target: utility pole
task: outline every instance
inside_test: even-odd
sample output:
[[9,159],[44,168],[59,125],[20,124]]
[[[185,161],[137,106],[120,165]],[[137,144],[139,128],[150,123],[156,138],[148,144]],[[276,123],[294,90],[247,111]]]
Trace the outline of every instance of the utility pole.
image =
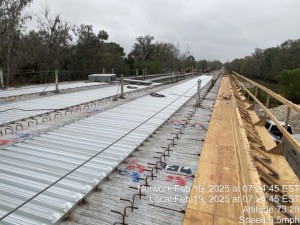
[[138,80],[138,69],[136,69],[136,80]]

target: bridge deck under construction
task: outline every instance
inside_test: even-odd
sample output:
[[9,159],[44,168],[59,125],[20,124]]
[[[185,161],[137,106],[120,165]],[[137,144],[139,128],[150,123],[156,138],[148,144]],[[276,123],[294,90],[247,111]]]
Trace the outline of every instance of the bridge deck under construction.
[[[147,225],[160,224],[169,225],[182,224],[186,225],[251,224],[300,224],[300,184],[299,179],[286,158],[287,149],[291,150],[294,158],[300,157],[300,144],[284,128],[268,110],[268,101],[265,106],[256,97],[258,88],[280,101],[287,107],[287,112],[294,110],[300,114],[300,107],[253,82],[236,74],[228,76],[206,76],[196,77],[169,87],[164,87],[158,92],[120,104],[90,116],[50,130],[14,144],[3,146],[0,156],[1,167],[0,172],[0,225],[23,224],[105,225],[116,224]],[[267,117],[277,125],[284,136],[282,143],[276,145],[264,125]],[[257,114],[259,106],[264,111],[262,115]],[[255,89],[255,95],[245,87]],[[285,123],[288,124],[288,114]]]
[[218,94],[203,148],[199,164],[190,197],[190,202],[187,207],[184,224],[239,224],[239,216],[242,214],[240,204],[229,204],[223,201],[228,201],[222,197],[230,197],[230,199],[239,195],[240,193],[224,190],[223,194],[215,191],[219,188],[222,188],[221,184],[226,185],[231,188],[239,185],[239,173],[236,164],[236,151],[234,139],[235,139],[232,124],[232,113],[230,105],[230,100],[223,99],[222,94],[224,93],[228,95],[230,93],[229,84],[229,80],[226,76],[222,81]]
[[[276,145],[267,131],[254,110],[241,93],[237,91],[228,77],[223,77],[205,140],[191,192],[183,223],[184,225],[233,224],[299,224],[299,180],[283,155],[276,153]],[[243,106],[248,110],[243,110]]]

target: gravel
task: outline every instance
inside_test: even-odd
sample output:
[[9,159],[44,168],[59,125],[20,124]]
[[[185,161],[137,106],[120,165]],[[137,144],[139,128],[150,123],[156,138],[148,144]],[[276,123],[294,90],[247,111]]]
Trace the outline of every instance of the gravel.
[[[300,133],[300,113],[298,113],[293,110],[291,110],[290,119],[289,118],[289,123],[293,128],[295,133]],[[285,121],[286,117],[287,107],[284,105],[280,105],[280,106],[273,108],[269,109],[270,111],[278,120]]]

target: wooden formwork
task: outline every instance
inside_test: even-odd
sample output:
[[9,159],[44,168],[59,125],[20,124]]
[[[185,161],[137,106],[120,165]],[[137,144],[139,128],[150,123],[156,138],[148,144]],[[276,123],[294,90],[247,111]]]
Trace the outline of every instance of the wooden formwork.
[[[289,224],[300,224],[300,200],[300,183],[298,178],[295,174],[282,154],[282,146],[277,146],[264,126],[264,118],[259,118],[251,104],[244,100],[242,103],[237,104],[238,108],[241,113],[241,117],[246,129],[245,129],[247,138],[250,144],[250,155],[252,158],[258,174],[265,197],[268,203],[268,207],[272,210],[271,215],[274,219],[274,224],[285,224],[278,221],[279,220],[284,220]],[[236,79],[231,80],[234,95],[241,99],[242,95],[240,91],[248,92],[249,96],[260,106],[263,105],[253,94],[249,92],[245,86]],[[282,126],[278,126],[284,133],[286,140],[290,141],[297,150],[299,144],[298,144],[288,133]],[[264,107],[265,113],[274,120],[275,124],[279,123],[269,111]],[[287,103],[290,108],[292,103]],[[242,99],[246,99],[243,95]],[[297,110],[297,106],[293,108]]]
[[[293,110],[298,113],[300,113],[300,106],[295,104],[281,96],[277,94],[263,86],[233,71],[232,77],[236,83],[239,89],[240,89],[245,93],[247,93],[250,98],[255,102],[251,105],[252,107],[256,104],[264,111],[265,115],[271,119],[282,133],[284,137],[283,140],[288,140],[298,153],[300,150],[300,144],[288,133],[287,129],[289,121],[289,117],[292,109]],[[271,97],[282,103],[282,104],[286,106],[287,110],[285,122],[285,126],[283,128],[275,117],[268,109],[270,97]],[[267,101],[265,104],[261,102],[257,99],[257,95],[258,89],[264,91],[267,95]],[[273,153],[278,154],[283,154],[283,144],[279,145],[267,150]],[[246,86],[245,83],[255,88],[255,94],[251,93]]]
[[[247,136],[246,127],[242,119],[238,107],[238,103],[230,86],[229,78],[226,75],[222,80],[218,95],[205,140],[196,174],[185,216],[183,224],[187,225],[228,224],[242,224],[247,221],[262,221],[262,224],[274,224],[271,220],[271,214],[267,211],[268,207],[263,190],[261,188],[261,184],[259,176],[251,155],[251,151]],[[244,112],[246,116],[248,112]]]

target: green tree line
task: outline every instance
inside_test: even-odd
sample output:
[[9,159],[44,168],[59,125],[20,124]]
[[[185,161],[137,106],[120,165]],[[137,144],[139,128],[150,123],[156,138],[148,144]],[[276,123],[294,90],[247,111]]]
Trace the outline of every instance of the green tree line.
[[[182,48],[171,43],[155,41],[153,36],[149,35],[141,36],[137,37],[130,53],[126,56],[124,49],[120,44],[109,41],[109,35],[105,30],[95,31],[92,25],[85,24],[73,25],[62,19],[61,15],[52,14],[46,6],[42,14],[35,17],[26,12],[33,0],[0,0],[0,66],[3,70],[6,86],[28,83],[41,83],[53,81],[53,76],[54,70],[60,70],[60,74],[64,74],[64,80],[80,80],[87,79],[87,75],[91,73],[102,73],[105,67],[107,73],[111,73],[113,69],[116,74],[134,75],[137,69],[141,75],[143,69],[149,73],[155,73],[183,71],[187,68],[193,68],[203,70],[207,67],[214,69],[218,69],[222,67],[222,63],[218,61],[213,61],[209,62],[205,60],[197,62],[190,52],[188,47]],[[36,29],[28,31],[26,25],[28,21],[35,19],[37,23]]]
[[234,71],[246,76],[252,79],[260,80],[270,82],[277,84],[281,88],[281,92],[290,100],[296,103],[300,103],[300,79],[299,81],[300,73],[300,39],[295,40],[288,40],[284,42],[278,46],[265,49],[256,48],[253,54],[239,59],[235,59],[227,65],[230,71]]

